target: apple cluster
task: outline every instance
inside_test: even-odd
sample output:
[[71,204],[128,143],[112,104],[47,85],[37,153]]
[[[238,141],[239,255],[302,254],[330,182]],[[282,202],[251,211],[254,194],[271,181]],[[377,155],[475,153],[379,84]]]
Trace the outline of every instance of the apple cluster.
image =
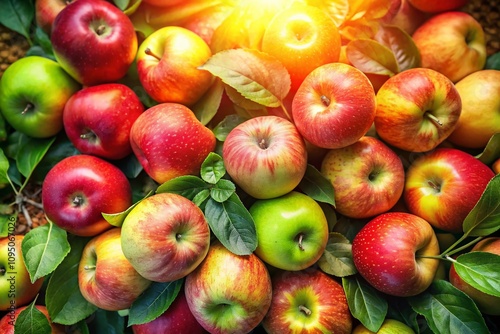
[[[444,291],[472,309],[471,322],[482,334],[487,328],[484,318],[500,316],[500,279],[494,265],[500,264],[500,193],[500,70],[486,67],[487,55],[483,26],[470,15],[460,10],[467,0],[425,1],[421,0],[347,1],[330,1],[142,0],[120,6],[118,1],[92,0],[35,0],[36,28],[50,40],[51,54],[29,55],[11,64],[0,79],[0,111],[11,134],[39,140],[63,140],[75,149],[50,164],[40,185],[43,209],[50,229],[45,241],[35,240],[36,231],[16,236],[10,231],[0,239],[0,328],[22,328],[35,314],[45,321],[45,333],[59,333],[99,312],[117,312],[134,334],[157,333],[418,333],[423,320],[434,332],[445,333],[449,321],[431,319],[426,310],[433,309],[430,300]],[[37,298],[47,274],[51,290],[62,267],[74,276],[63,279],[60,293],[74,285],[66,304]],[[463,324],[459,312],[449,307],[455,323]],[[4,172],[0,181],[12,179],[8,161]],[[403,299],[409,316],[395,311]]]

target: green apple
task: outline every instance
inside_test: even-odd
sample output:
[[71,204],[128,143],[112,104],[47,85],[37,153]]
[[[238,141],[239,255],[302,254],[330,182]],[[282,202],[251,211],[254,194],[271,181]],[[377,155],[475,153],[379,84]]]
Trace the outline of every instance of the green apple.
[[255,252],[263,261],[277,268],[285,270],[302,270],[314,264],[321,256],[327,244],[329,232],[327,219],[320,205],[312,198],[295,190],[276,198],[258,200],[252,204],[249,210],[255,222],[258,245]]
[[67,101],[81,86],[55,61],[39,56],[29,56],[17,60],[7,68],[0,80],[0,110],[6,121],[16,130],[32,137],[43,138],[54,136],[63,129],[63,110]]
[[[385,319],[382,325],[376,333],[381,334],[413,334],[415,333],[413,329],[402,322],[394,319]],[[358,324],[353,330],[352,334],[370,334],[375,333],[368,329],[362,324]]]

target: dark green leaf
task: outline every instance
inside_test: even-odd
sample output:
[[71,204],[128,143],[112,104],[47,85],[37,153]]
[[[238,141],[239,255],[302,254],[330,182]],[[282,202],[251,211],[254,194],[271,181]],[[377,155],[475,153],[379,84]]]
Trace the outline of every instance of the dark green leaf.
[[224,202],[230,198],[235,192],[236,191],[236,187],[234,183],[229,180],[224,179],[220,179],[215,186],[210,189],[210,197],[214,200],[221,203]]
[[37,166],[43,158],[55,140],[55,136],[54,137],[42,139],[38,138],[29,138],[23,142],[19,149],[17,156],[17,167],[20,172],[24,177],[29,178]]
[[252,217],[244,205],[235,192],[228,200],[222,203],[216,201],[210,198],[206,204],[205,211],[205,215],[212,231],[219,241],[229,250],[235,254],[240,255],[249,255],[257,248],[257,240],[254,221]]
[[408,303],[407,298],[393,298],[389,300],[389,306],[386,318],[393,319],[400,321],[412,328],[415,333],[419,333],[419,322],[426,319],[417,319],[417,314]]
[[44,30],[37,26],[35,30],[34,40],[36,44],[40,46],[43,51],[44,54],[40,56],[44,56],[47,58],[54,60],[56,60],[53,54],[53,51],[51,42],[50,37]]
[[236,114],[232,114],[225,117],[213,130],[214,133],[216,137],[219,141],[224,142],[226,138],[230,131],[238,125],[242,123],[248,119]]
[[463,229],[464,233],[470,236],[486,236],[491,234],[500,229],[500,174],[498,174],[490,181],[478,202],[466,217],[463,223]]
[[10,29],[17,32],[22,35],[30,41],[30,27],[33,21],[35,14],[34,1],[24,0],[0,0],[0,24],[1,24]]
[[325,250],[318,262],[319,267],[325,272],[336,277],[343,277],[355,274],[357,271],[352,259],[352,247],[350,241],[345,237],[339,233],[334,232],[329,234],[329,239]]
[[416,312],[424,316],[429,326],[434,333],[488,334],[489,331],[479,310],[471,298],[447,281],[443,280],[435,280],[427,290],[420,294],[409,298],[409,303]]
[[315,167],[310,164],[308,164],[306,172],[299,185],[299,188],[306,194],[317,201],[327,203],[335,206],[334,189],[332,183],[319,171]]
[[500,256],[489,252],[474,251],[463,254],[457,257],[456,262],[453,262],[454,267],[458,275],[466,282],[475,288],[487,294],[495,296],[500,298]]
[[17,212],[16,212],[12,214],[0,214],[0,238],[2,238],[15,234],[15,230],[17,218]]
[[355,275],[342,278],[342,283],[352,315],[362,323],[365,327],[374,332],[377,332],[385,319],[388,308],[388,303],[377,290],[372,287],[365,281]]
[[500,70],[500,52],[496,52],[498,53],[493,54],[488,57],[485,65],[485,69],[491,69]]
[[52,331],[51,326],[47,318],[41,311],[36,308],[36,299],[27,306],[27,308],[20,312],[14,326],[15,333],[28,334],[51,334]]
[[217,113],[221,102],[224,90],[224,85],[219,78],[215,78],[215,80],[209,89],[191,108],[197,119],[204,125],[208,124]]
[[129,154],[129,155],[122,159],[118,160],[114,162],[117,167],[129,178],[131,179],[135,178],[143,171],[143,167],[140,163],[135,154]]
[[156,193],[163,193],[167,192],[171,193],[175,193],[185,197],[191,200],[193,200],[196,195],[205,189],[209,189],[209,185],[199,177],[191,175],[185,175],[170,180],[162,184],[157,188]]
[[73,237],[68,239],[70,243],[71,249],[68,255],[51,275],[46,292],[46,304],[50,317],[53,322],[65,325],[73,325],[86,318],[96,311],[97,307],[87,301],[82,295],[79,288],[78,279],[78,267],[83,249],[89,240],[89,238]]
[[141,324],[152,321],[165,312],[177,296],[183,284],[183,279],[164,283],[154,282],[134,301],[129,311],[128,327],[135,324]]
[[125,318],[120,315],[119,312],[111,311],[107,311],[102,309],[98,309],[93,315],[88,325],[89,329],[91,333],[108,334],[123,334],[125,327]]
[[70,251],[70,245],[67,239],[67,232],[56,225],[49,221],[48,223],[33,229],[28,232],[22,242],[22,248],[23,258],[27,268],[32,282],[53,272],[64,259]]
[[211,151],[204,161],[201,166],[201,178],[206,182],[212,184],[216,184],[226,173],[223,160],[219,154],[212,152]]
[[5,155],[3,150],[1,148],[0,151],[0,185],[4,185],[9,184],[9,179],[8,172],[10,164],[8,159]]
[[488,165],[492,163],[496,160],[500,158],[500,133],[496,133],[491,137],[483,151],[483,152],[476,156],[479,160]]

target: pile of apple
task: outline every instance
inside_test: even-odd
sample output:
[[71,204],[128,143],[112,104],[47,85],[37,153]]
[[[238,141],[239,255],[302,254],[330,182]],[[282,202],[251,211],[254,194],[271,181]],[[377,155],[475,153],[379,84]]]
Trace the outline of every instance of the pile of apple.
[[[0,149],[0,185],[14,193],[20,209],[25,185],[38,182],[48,223],[19,236],[14,233],[17,210],[1,214],[0,265],[0,329],[25,333],[105,332],[104,325],[122,333],[487,333],[499,331],[500,301],[500,75],[487,56],[483,28],[472,16],[460,10],[467,0],[428,1],[412,0],[263,1],[211,0],[73,1],[39,0],[10,9],[35,21],[33,49],[7,69],[0,80],[1,140]],[[5,23],[13,13],[6,10],[0,18]]]

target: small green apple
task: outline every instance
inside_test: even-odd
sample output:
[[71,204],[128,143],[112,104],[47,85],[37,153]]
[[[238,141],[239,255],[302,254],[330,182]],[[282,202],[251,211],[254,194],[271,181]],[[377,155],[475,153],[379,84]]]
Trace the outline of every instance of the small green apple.
[[255,252],[263,261],[277,268],[285,270],[302,270],[314,264],[321,256],[327,244],[329,232],[327,219],[321,207],[314,199],[300,192],[293,191],[276,198],[258,200],[252,204],[249,210],[255,222],[258,245]]
[[[413,334],[415,333],[413,329],[402,322],[394,319],[385,319],[380,328],[376,333],[380,334]],[[358,324],[355,328],[351,334],[368,334],[375,333],[366,328],[363,324]]]

